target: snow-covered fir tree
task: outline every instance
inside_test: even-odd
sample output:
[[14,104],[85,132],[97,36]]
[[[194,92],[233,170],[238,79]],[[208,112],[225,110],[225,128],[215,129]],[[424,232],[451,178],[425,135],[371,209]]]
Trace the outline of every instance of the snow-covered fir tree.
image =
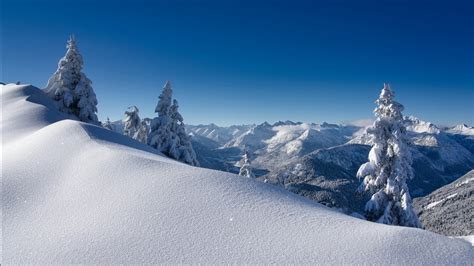
[[168,81],[164,87],[155,110],[155,112],[159,115],[151,121],[150,129],[150,133],[148,137],[148,144],[170,157],[191,165],[197,166],[199,165],[189,137],[186,132],[182,117],[178,110],[179,106],[176,100],[172,101],[172,91],[170,82]]
[[114,131],[113,126],[108,116],[106,120],[103,124],[103,127],[109,130]]
[[245,151],[240,162],[240,169],[239,174],[240,176],[244,176],[250,178],[254,178],[255,176],[253,173],[251,166],[250,154],[249,154],[248,150],[245,150]]
[[403,124],[403,118],[402,113],[404,106],[394,100],[394,93],[388,84],[384,84],[384,86],[379,97],[376,101],[377,107],[374,111],[376,119],[372,127],[367,130],[373,140],[373,145],[368,157],[369,161],[361,166],[358,171],[357,176],[364,179],[358,191],[363,191],[370,192],[372,196],[365,206],[365,214],[367,219],[373,221],[386,224],[414,227],[421,227],[420,223],[412,207],[412,202],[406,182],[414,176],[413,170],[411,166],[412,162],[412,157],[406,142],[406,129]]
[[177,100],[173,100],[173,103],[170,109],[170,117],[172,120],[171,130],[175,137],[173,142],[175,151],[172,150],[172,152],[175,156],[173,157],[178,160],[194,166],[200,166],[198,161],[194,150],[191,143],[190,136],[186,132],[185,127],[184,120],[182,116],[179,112],[179,105]]
[[135,139],[141,142],[146,144],[147,143],[147,139],[150,129],[148,124],[146,120],[142,120],[140,123],[140,125],[137,132],[135,133],[134,138]]
[[157,149],[169,157],[169,153],[172,141],[172,136],[171,127],[172,121],[169,114],[172,101],[172,92],[171,85],[169,81],[167,81],[160,95],[155,111],[159,115],[152,120],[150,126],[150,132],[148,138],[148,144],[153,147]]
[[139,113],[139,109],[135,106],[130,106],[126,112],[125,110],[125,116],[123,120],[124,125],[123,134],[131,138],[136,139],[136,135],[140,128],[141,118],[140,120]]
[[61,58],[58,64],[58,68],[55,73],[51,76],[45,89],[44,88],[45,93],[55,101],[61,111],[74,115],[79,118],[79,120],[90,123],[99,124],[97,116],[97,102],[96,95],[92,87],[92,83],[82,71],[83,64],[83,60],[77,48],[75,39],[72,35],[67,43],[67,51],[65,56]]

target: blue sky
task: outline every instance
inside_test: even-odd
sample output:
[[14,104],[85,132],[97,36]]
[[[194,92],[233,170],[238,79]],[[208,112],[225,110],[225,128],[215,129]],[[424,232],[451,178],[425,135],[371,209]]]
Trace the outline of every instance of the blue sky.
[[99,101],[99,118],[121,119],[127,106],[138,105],[142,117],[151,117],[161,88],[166,80],[171,80],[176,97],[180,103],[185,122],[193,124],[213,122],[222,125],[284,120],[315,122],[341,122],[372,117],[374,103],[384,82],[390,82],[399,100],[406,108],[405,114],[440,124],[474,123],[474,1],[468,1],[270,1],[80,1],[2,0],[1,81],[10,82],[20,81],[43,87],[56,68],[58,60],[64,56],[67,36],[74,33],[85,62],[84,72],[91,79]]

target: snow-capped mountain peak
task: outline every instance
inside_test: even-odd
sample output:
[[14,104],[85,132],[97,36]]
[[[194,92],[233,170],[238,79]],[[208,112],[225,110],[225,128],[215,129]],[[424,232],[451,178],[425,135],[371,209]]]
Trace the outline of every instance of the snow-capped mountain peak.
[[472,136],[474,136],[474,127],[469,127],[468,125],[464,124],[460,124],[448,129],[448,131],[449,133],[456,134]]
[[413,116],[407,116],[409,117],[405,117],[405,125],[408,131],[411,131],[416,133],[420,133],[439,134],[440,130],[437,126],[430,122],[423,121]]

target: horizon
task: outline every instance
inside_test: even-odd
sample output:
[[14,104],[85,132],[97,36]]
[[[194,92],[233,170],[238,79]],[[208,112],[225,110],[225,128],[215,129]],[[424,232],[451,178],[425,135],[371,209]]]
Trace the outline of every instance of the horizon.
[[[473,126],[474,122],[472,103],[474,95],[474,30],[472,12],[473,3],[469,1],[454,1],[448,5],[422,1],[417,3],[384,1],[382,5],[373,0],[360,3],[299,2],[294,4],[276,1],[270,11],[264,3],[196,1],[188,3],[179,1],[153,3],[145,1],[115,3],[106,1],[98,3],[84,1],[80,7],[72,7],[62,2],[33,0],[13,1],[2,1],[2,82],[27,82],[42,89],[56,69],[58,60],[65,55],[67,36],[75,34],[84,62],[84,72],[92,81],[98,100],[98,115],[102,122],[108,117],[113,121],[122,119],[127,106],[135,105],[139,108],[141,117],[155,117],[153,111],[164,83],[170,79],[186,124],[195,125],[213,123],[220,126],[244,124],[259,124],[265,121],[301,121],[309,123],[342,123],[373,118],[372,111],[384,82],[390,83],[396,94],[396,100],[405,106],[404,116],[412,116],[442,126],[451,126],[463,123]],[[71,12],[86,16],[85,20],[66,20]]]

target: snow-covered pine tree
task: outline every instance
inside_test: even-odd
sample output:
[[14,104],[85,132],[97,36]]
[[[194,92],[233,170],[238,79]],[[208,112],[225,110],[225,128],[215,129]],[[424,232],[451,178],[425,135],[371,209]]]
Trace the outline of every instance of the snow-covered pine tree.
[[171,85],[169,81],[167,81],[159,98],[155,111],[158,115],[158,117],[153,118],[150,124],[150,132],[148,136],[148,145],[149,145],[157,149],[169,157],[171,155],[169,153],[172,142],[172,137],[171,127],[172,121],[169,114],[172,101],[172,92]]
[[135,134],[134,139],[146,144],[147,143],[147,139],[150,129],[148,125],[146,120],[142,120],[140,123],[140,125],[137,132]]
[[186,132],[185,127],[184,120],[182,116],[179,112],[179,105],[177,100],[173,100],[173,104],[170,108],[170,116],[172,120],[171,131],[174,135],[172,143],[172,147],[170,153],[174,158],[187,164],[195,166],[200,166],[198,161],[189,136]]
[[367,219],[373,221],[386,224],[414,227],[421,227],[420,223],[412,208],[412,202],[406,182],[409,179],[413,178],[414,174],[411,166],[412,160],[411,154],[406,143],[406,129],[403,124],[403,118],[402,113],[404,106],[394,100],[394,93],[388,84],[384,84],[384,86],[379,97],[376,101],[377,107],[374,111],[376,119],[372,127],[367,130],[373,139],[373,145],[368,157],[369,161],[360,167],[357,174],[358,178],[364,178],[359,191],[367,191],[371,193],[371,199],[365,204],[365,214]]
[[96,95],[92,87],[92,82],[87,78],[85,74],[81,72],[83,65],[83,60],[78,50],[74,36],[71,36],[67,43],[67,51],[65,56],[61,58],[58,64],[58,68],[55,73],[51,76],[45,89],[44,90],[47,95],[56,101],[59,109],[64,112],[77,116],[81,121],[95,124],[99,124],[97,116],[97,102]]
[[139,115],[139,109],[135,106],[130,106],[126,112],[125,110],[125,116],[123,120],[124,125],[123,134],[131,138],[136,139],[136,134],[139,130],[141,121]]
[[255,178],[251,166],[250,154],[249,154],[248,150],[245,150],[245,151],[240,162],[240,169],[239,174],[240,176],[244,176],[250,178]]
[[84,75],[86,74],[81,73],[81,78],[78,84],[75,89],[75,95],[78,100],[77,105],[78,113],[77,115],[81,121],[92,123],[98,123],[98,119],[96,114],[97,112],[97,107],[98,101],[97,103],[96,95],[92,87],[92,82]]
[[103,124],[103,127],[109,130],[114,131],[113,126],[108,116],[106,120]]
[[161,94],[160,94],[158,103],[154,111],[159,115],[153,119],[150,124],[150,132],[148,136],[148,144],[153,147],[159,150],[166,155],[170,157],[194,166],[198,166],[199,165],[189,137],[186,132],[182,117],[178,110],[179,106],[176,100],[174,100],[172,105],[172,91],[170,82],[168,81],[165,85]]

